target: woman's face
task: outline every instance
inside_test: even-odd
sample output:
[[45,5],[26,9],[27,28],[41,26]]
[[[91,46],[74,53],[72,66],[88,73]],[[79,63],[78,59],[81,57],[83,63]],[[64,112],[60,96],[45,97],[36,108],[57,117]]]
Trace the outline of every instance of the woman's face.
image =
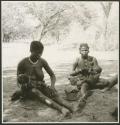
[[31,51],[31,56],[34,60],[38,60],[42,55],[43,54],[38,51],[33,51],[32,53]]
[[82,47],[80,50],[80,55],[81,53],[82,57],[87,57],[89,52],[89,49],[86,47]]

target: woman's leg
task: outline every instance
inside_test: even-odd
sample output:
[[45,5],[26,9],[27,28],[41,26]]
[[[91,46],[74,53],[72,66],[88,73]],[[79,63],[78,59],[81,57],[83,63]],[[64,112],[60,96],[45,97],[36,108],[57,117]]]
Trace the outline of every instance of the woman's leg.
[[63,99],[61,99],[63,98],[59,96],[58,92],[50,88],[52,87],[49,86],[44,86],[41,91],[44,95],[52,100],[60,105],[65,107],[71,111],[72,112],[73,112],[72,107],[68,102]]
[[105,82],[107,82],[107,83],[104,87],[103,85],[103,89],[102,92],[109,91],[112,87],[118,83],[118,75],[115,75],[115,76],[107,80],[103,79],[101,80],[103,81],[101,81],[104,86]]
[[109,85],[109,80],[103,78],[99,78],[99,80],[93,88],[94,89],[103,89]]
[[89,87],[87,83],[83,83],[81,86],[81,94],[83,99],[86,99],[88,94],[88,87]]
[[88,87],[89,87],[87,83],[83,82],[85,83],[82,83],[80,90],[79,94],[80,92],[81,94],[81,98],[79,98],[78,103],[74,105],[76,106],[74,107],[76,112],[77,111],[80,110],[78,111],[82,110],[86,103],[86,101],[88,94]]
[[65,100],[59,95],[58,95],[53,98],[52,99],[59,104],[65,107],[70,110],[70,112],[74,113],[73,112],[73,108],[72,105]]
[[116,75],[110,79],[109,80],[108,90],[109,90],[115,85],[118,83],[118,75]]
[[68,110],[61,106],[51,99],[46,96],[41,92],[37,89],[35,88],[32,89],[33,94],[35,94],[42,103],[44,103],[50,107],[51,107],[58,110],[59,111],[64,115],[67,115],[69,111],[70,110]]

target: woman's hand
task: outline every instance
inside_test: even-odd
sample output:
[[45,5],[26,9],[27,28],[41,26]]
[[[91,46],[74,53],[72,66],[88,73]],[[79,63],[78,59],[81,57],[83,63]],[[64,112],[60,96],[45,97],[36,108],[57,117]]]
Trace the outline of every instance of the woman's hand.
[[24,84],[29,82],[29,77],[25,74],[19,74],[17,77],[17,79],[20,84]]
[[51,86],[51,89],[54,91],[56,91],[55,86]]
[[56,90],[54,86],[47,86],[50,88],[48,90],[51,97],[54,97],[55,96],[57,91]]

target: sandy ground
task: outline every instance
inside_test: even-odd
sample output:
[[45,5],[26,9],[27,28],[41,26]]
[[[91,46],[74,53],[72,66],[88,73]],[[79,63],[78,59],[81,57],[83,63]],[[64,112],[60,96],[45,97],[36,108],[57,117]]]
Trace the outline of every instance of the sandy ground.
[[[6,69],[8,70],[3,70],[3,121],[6,122],[117,122],[114,117],[111,116],[111,113],[117,105],[118,103],[118,89],[114,88],[110,91],[103,93],[99,90],[94,90],[92,95],[88,98],[87,103],[81,112],[77,112],[73,114],[71,118],[67,119],[62,117],[61,113],[44,105],[38,101],[36,100],[37,101],[26,100],[25,102],[21,102],[17,101],[13,103],[9,102],[10,97],[14,91],[18,89],[16,85],[16,70],[14,69]],[[67,78],[68,72],[69,72],[71,67],[71,63],[64,62],[64,63],[56,65],[54,71],[57,77],[57,79],[56,88],[63,98],[65,99],[65,95],[64,90],[65,86],[67,86],[68,82]],[[100,61],[100,63],[103,69],[102,77],[108,78],[115,74],[117,70],[117,61],[107,61],[103,60],[105,61]],[[46,78],[47,84],[49,84],[49,78],[47,75]],[[71,102],[73,105],[78,102],[73,101]]]
[[[17,101],[13,103],[11,103],[10,98],[11,95],[18,89],[16,83],[16,67],[19,61],[24,57],[29,55],[29,43],[17,43],[19,44],[13,43],[9,43],[11,44],[3,44],[2,47],[2,68],[3,74],[2,78],[3,91],[3,112],[2,110],[3,117],[3,121],[6,122],[60,122],[117,122],[114,117],[113,118],[110,114],[118,104],[118,85],[110,91],[103,93],[99,90],[94,90],[92,95],[88,98],[87,103],[81,112],[77,112],[73,114],[71,118],[67,119],[62,117],[60,113],[59,112],[44,105],[38,101],[34,101],[28,100],[24,102],[21,102]],[[67,78],[69,73],[71,70],[73,61],[78,55],[78,50],[76,49],[69,49],[69,46],[63,50],[60,46],[52,46],[48,48],[46,46],[44,52],[43,56],[48,62],[52,68],[55,73],[57,78],[56,87],[56,88],[62,97],[65,98],[64,88],[66,87],[69,82]],[[96,52],[90,51],[90,55],[91,55],[97,58],[99,62],[99,64],[103,69],[101,76],[101,77],[105,78],[109,78],[114,75],[118,72],[118,51],[110,52]],[[49,76],[45,73],[45,78],[46,84],[50,84]],[[78,102],[72,101],[74,102],[68,102],[73,104],[73,105]]]

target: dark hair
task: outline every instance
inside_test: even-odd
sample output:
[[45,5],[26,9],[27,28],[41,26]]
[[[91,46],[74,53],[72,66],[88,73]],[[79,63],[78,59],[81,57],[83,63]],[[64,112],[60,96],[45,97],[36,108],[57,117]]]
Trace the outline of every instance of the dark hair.
[[80,46],[79,50],[80,49],[83,47],[87,47],[85,48],[89,49],[89,47],[87,43],[81,43]]
[[44,48],[43,44],[39,41],[32,41],[30,47],[30,51],[33,52],[40,51],[38,52],[42,53]]

